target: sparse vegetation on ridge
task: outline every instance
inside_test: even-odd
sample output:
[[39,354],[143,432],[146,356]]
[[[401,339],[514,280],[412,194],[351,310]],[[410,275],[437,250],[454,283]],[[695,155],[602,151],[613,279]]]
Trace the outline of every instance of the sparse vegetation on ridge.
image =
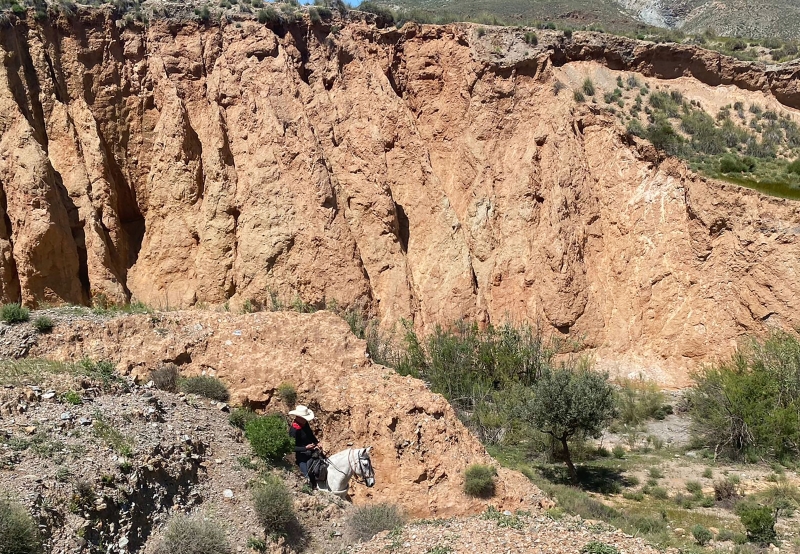
[[794,162],[800,155],[800,126],[787,114],[779,114],[754,105],[746,112],[742,104],[724,106],[713,118],[697,101],[688,102],[678,90],[644,90],[639,93],[630,112],[618,111],[617,116],[626,125],[628,133],[647,139],[658,149],[668,155],[683,158],[696,171],[704,175],[762,191],[769,194],[800,200],[800,174],[794,172]]

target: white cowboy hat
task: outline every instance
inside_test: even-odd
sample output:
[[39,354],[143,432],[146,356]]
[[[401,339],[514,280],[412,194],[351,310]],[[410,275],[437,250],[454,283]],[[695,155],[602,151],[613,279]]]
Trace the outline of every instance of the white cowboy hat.
[[300,417],[307,421],[313,420],[315,416],[312,410],[307,407],[303,405],[297,405],[295,409],[291,411],[289,411],[289,415]]

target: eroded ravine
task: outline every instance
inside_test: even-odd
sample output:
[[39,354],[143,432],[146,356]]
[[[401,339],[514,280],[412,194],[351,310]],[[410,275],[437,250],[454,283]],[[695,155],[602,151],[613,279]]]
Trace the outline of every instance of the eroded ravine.
[[797,326],[799,212],[796,204],[696,178],[675,160],[662,161],[650,146],[628,138],[613,117],[594,107],[577,107],[567,94],[553,95],[554,68],[589,62],[664,79],[686,76],[712,86],[731,85],[781,101],[790,111],[800,105],[796,64],[766,68],[686,46],[656,45],[588,33],[572,37],[543,33],[536,49],[507,32],[499,54],[469,26],[408,26],[401,30],[382,30],[355,20],[333,34],[329,25],[295,24],[273,30],[250,20],[212,25],[155,21],[149,27],[121,26],[99,9],[65,21],[19,22],[0,31],[3,63],[0,67],[0,179],[5,199],[0,241],[3,300],[86,302],[101,295],[114,302],[134,298],[157,307],[301,301],[317,304],[364,305],[389,324],[405,317],[423,327],[464,317],[486,322],[509,317],[539,322],[555,332],[582,338],[603,367],[623,374],[645,368],[665,385],[682,384],[686,369],[728,353],[741,335]]

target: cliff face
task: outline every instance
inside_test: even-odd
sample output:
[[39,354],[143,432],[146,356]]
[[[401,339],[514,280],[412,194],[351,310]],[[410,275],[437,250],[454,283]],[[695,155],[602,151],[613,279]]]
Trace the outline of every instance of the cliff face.
[[644,366],[665,384],[681,384],[685,368],[729,352],[740,334],[799,325],[800,211],[797,204],[697,179],[675,160],[661,161],[650,146],[628,140],[611,115],[572,103],[570,94],[553,95],[554,67],[588,61],[663,78],[687,75],[710,84],[729,83],[773,96],[791,108],[800,105],[796,66],[765,69],[695,50],[576,34],[572,42],[548,34],[534,50],[510,32],[508,56],[494,55],[469,27],[413,27],[385,32],[355,21],[332,35],[326,27],[299,25],[274,31],[251,20],[214,26],[156,21],[149,28],[119,27],[100,10],[71,20],[39,24],[21,22],[0,31],[0,182],[3,217],[0,226],[0,294],[4,300],[85,302],[100,294],[119,302],[131,297],[160,307],[298,298],[314,303],[364,304],[389,323],[408,317],[422,326],[466,316],[483,322],[522,317],[585,340],[603,367],[624,372]]

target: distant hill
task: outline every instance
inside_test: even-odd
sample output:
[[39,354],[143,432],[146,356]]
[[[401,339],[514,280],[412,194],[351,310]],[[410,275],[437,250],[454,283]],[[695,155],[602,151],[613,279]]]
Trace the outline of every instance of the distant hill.
[[721,35],[765,38],[800,39],[800,3],[795,0],[502,0],[393,0],[376,2],[400,10],[421,10],[434,14],[447,13],[457,18],[486,18],[487,24],[494,16],[505,23],[540,21],[549,21],[566,26],[579,27],[598,26],[611,31],[634,31],[644,26],[653,26],[697,33],[709,30]]

